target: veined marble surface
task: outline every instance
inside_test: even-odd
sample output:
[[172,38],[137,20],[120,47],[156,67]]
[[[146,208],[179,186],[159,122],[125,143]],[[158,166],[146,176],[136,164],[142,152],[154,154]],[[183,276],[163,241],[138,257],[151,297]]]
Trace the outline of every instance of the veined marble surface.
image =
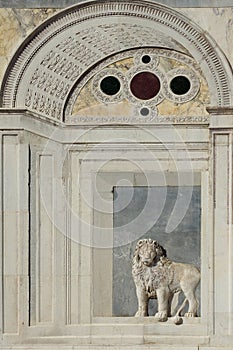
[[35,28],[52,15],[58,10],[54,9],[28,9],[6,8],[0,8],[0,84],[4,73],[11,58],[19,46],[22,42]]
[[179,11],[192,20],[197,24],[210,36],[215,40],[217,44],[222,50],[230,62],[231,66],[233,66],[233,50],[232,45],[233,37],[233,2],[231,5],[232,7],[226,8],[181,8],[177,10]]

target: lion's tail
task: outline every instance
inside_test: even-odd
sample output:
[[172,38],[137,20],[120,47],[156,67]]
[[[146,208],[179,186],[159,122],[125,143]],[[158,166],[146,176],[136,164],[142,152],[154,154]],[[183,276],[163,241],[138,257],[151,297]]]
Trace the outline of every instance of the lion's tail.
[[181,306],[180,307],[177,311],[175,316],[180,316],[181,311],[183,310],[185,306],[188,301],[188,300],[189,299],[185,298]]

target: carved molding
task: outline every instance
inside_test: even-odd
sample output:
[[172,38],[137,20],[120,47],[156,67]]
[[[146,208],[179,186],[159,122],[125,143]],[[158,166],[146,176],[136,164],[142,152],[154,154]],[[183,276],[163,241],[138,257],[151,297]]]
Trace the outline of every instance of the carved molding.
[[[0,0],[0,7],[7,8],[5,7],[12,8],[30,8],[30,9],[34,8],[38,9],[39,8],[56,8],[56,9],[60,8],[64,8],[64,6],[70,6],[79,3],[83,2],[85,0],[33,0],[33,3],[29,0],[18,0],[14,2],[11,0]],[[190,5],[190,0],[176,0],[174,3],[174,0],[151,0],[156,3],[160,3],[167,6],[171,6],[175,8],[190,8],[188,7],[197,8],[202,8],[231,7],[232,5],[231,0],[197,0]]]
[[141,2],[119,0],[107,2],[87,2],[67,9],[55,15],[38,27],[24,42],[17,51],[9,65],[4,78],[1,91],[1,107],[24,107],[37,113],[42,116],[46,116],[54,120],[63,120],[66,108],[73,91],[83,76],[102,60],[117,53],[131,48],[160,46],[179,51],[188,52],[200,63],[201,68],[210,88],[211,97],[211,103],[220,106],[230,106],[232,102],[232,74],[228,63],[225,57],[208,36],[201,31],[197,26],[176,11],[148,1]]
[[212,115],[233,115],[233,107],[217,107],[211,106],[213,107],[208,107],[206,108],[209,114]]
[[150,111],[149,116],[145,118],[145,117],[138,115],[134,117],[124,116],[114,116],[108,117],[102,116],[98,117],[86,116],[73,117],[67,120],[67,124],[75,125],[73,124],[86,125],[109,124],[127,124],[131,125],[136,124],[191,124],[209,124],[209,116],[186,116],[188,117],[183,116],[179,117],[175,116],[157,116],[157,111]]

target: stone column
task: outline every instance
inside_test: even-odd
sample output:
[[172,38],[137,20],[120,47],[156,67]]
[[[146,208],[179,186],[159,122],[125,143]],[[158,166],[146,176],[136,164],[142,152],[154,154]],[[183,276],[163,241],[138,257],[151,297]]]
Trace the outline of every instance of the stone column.
[[214,296],[213,306],[214,308],[214,335],[233,335],[233,245],[232,228],[233,224],[232,209],[232,188],[233,184],[232,179],[232,159],[233,155],[232,151],[233,139],[233,108],[221,108],[209,108],[208,111],[210,114],[210,131],[212,151],[211,153],[212,169],[213,221],[213,255],[214,274],[213,278]]
[[0,210],[1,217],[0,232],[0,240],[1,260],[0,264],[1,276],[0,297],[1,295],[0,310],[0,321],[2,334],[9,339],[13,339],[21,332],[21,328],[28,322],[27,313],[24,306],[27,299],[28,271],[27,250],[28,252],[28,222],[29,218],[28,205],[28,182],[29,150],[28,145],[22,142],[20,132],[9,131],[0,133]]

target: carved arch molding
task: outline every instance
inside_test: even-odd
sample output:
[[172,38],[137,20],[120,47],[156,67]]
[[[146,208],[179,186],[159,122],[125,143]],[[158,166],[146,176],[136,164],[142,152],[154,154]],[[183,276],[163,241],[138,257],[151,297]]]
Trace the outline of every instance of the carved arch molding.
[[226,58],[213,40],[196,25],[179,13],[161,5],[145,1],[108,1],[92,1],[83,3],[64,10],[52,17],[37,28],[20,46],[11,61],[6,71],[1,88],[1,108],[24,108],[36,112],[39,116],[43,116],[63,122],[69,117],[70,106],[74,100],[78,85],[82,79],[104,61],[120,53],[137,48],[164,48],[179,52],[191,57],[198,63],[208,84],[211,105],[224,107],[232,105],[233,87],[232,72]]

